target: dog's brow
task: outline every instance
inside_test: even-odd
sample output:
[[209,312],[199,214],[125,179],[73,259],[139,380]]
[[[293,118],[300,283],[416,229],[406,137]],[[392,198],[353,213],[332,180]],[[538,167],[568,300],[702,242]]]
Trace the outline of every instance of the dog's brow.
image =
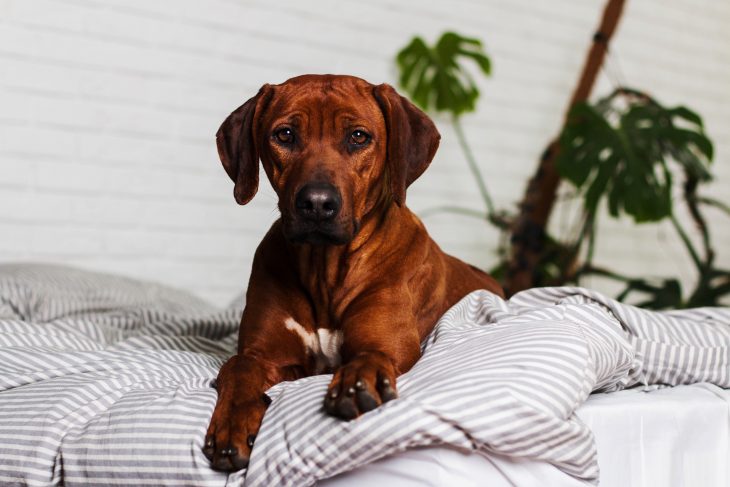
[[349,108],[345,107],[335,108],[333,115],[336,117],[340,117],[345,119],[346,120],[351,120],[359,118],[356,114],[353,114],[351,110]]
[[333,123],[336,127],[337,122],[341,120],[345,122],[347,126],[363,125],[365,121],[363,117],[352,113],[349,109],[345,108],[341,108],[334,111],[333,118]]
[[296,122],[304,121],[308,121],[311,117],[310,111],[308,110],[302,110],[300,111],[295,112],[289,117],[293,120],[298,121]]
[[285,114],[285,115],[274,120],[274,125],[279,125],[283,123],[286,123],[297,126],[302,124],[309,120],[310,116],[307,110],[298,110],[297,111]]

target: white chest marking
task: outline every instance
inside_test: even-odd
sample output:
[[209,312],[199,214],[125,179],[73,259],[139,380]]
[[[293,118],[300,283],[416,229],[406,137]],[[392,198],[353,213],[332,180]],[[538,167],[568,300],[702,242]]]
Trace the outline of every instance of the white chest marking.
[[333,368],[339,366],[340,362],[340,355],[339,353],[343,338],[341,331],[322,328],[318,328],[316,332],[309,332],[299,323],[290,317],[285,320],[285,325],[287,329],[296,333],[300,338],[307,352],[315,357],[317,372],[321,372],[326,368]]

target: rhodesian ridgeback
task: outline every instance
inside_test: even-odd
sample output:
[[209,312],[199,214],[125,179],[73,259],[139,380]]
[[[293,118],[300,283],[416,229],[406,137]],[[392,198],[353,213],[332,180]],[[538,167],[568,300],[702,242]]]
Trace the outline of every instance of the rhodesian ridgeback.
[[436,152],[441,137],[431,119],[387,84],[374,85],[353,76],[303,75],[277,85],[265,85],[223,122],[216,136],[219,155],[226,172],[235,183],[234,196],[239,205],[248,203],[258,190],[259,159],[278,198],[280,216],[263,239],[255,254],[240,328],[237,354],[224,363],[216,381],[218,397],[203,449],[215,469],[234,470],[245,468],[269,400],[264,391],[278,382],[321,373],[334,373],[323,403],[325,412],[349,421],[397,397],[396,378],[411,368],[420,357],[420,345],[442,314],[470,291],[483,288],[503,296],[499,283],[485,273],[443,252],[427,233],[421,221],[405,206],[406,188],[424,172]]

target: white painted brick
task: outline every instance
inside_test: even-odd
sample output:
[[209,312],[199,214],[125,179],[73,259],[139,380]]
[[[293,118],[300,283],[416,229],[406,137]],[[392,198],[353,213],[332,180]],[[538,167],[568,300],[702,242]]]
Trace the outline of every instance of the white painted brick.
[[[2,164],[2,172],[0,172],[0,188],[17,189],[21,189],[27,191],[31,189],[36,177],[36,165],[34,162],[13,158],[10,158]],[[9,200],[8,205],[13,203]]]
[[35,260],[49,260],[47,256],[62,256],[66,258],[72,256],[79,256],[98,254],[103,253],[103,235],[97,230],[68,226],[50,226],[45,224],[35,228],[30,242],[25,241],[25,245],[30,245],[30,250]]
[[[251,204],[240,208],[232,198],[233,185],[218,162],[213,136],[223,119],[267,82],[277,83],[303,72],[338,72],[358,75],[376,82],[395,82],[394,54],[415,33],[432,42],[447,29],[482,38],[493,61],[494,77],[478,83],[483,94],[477,113],[463,117],[464,128],[498,207],[513,209],[546,144],[557,133],[603,6],[593,1],[456,0],[452,2],[372,0],[366,5],[329,0],[301,1],[177,0],[4,0],[0,2],[0,229],[0,250],[3,260],[48,260],[168,282],[224,305],[245,287],[255,247],[277,215],[276,199],[262,171],[260,192]],[[716,142],[715,182],[705,192],[726,201],[730,190],[730,106],[726,87],[730,85],[728,56],[730,8],[726,3],[707,0],[696,2],[646,0],[628,3],[612,47],[609,69],[636,87],[649,89],[662,103],[690,105],[704,116],[707,130]],[[603,216],[595,261],[633,275],[670,275],[678,271],[689,284],[694,277],[690,263],[668,225],[637,226]],[[444,140],[431,169],[409,189],[408,203],[415,211],[450,204],[478,209],[483,206],[446,115],[435,116]],[[424,221],[442,248],[485,268],[495,263],[496,231],[484,222],[442,212]],[[730,265],[728,217],[718,211],[709,211],[720,262]],[[568,229],[576,207],[561,205],[551,226]],[[590,280],[599,289],[616,292],[616,284],[598,278]],[[612,88],[604,73],[594,95],[604,95]]]

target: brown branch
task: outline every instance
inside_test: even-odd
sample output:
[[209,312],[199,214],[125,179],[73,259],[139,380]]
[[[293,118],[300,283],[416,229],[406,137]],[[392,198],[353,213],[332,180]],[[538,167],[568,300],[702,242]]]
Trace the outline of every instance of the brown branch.
[[[528,183],[525,193],[519,207],[519,213],[513,225],[511,239],[511,253],[504,284],[505,290],[509,295],[536,285],[537,270],[545,245],[546,229],[553,207],[560,178],[554,163],[560,146],[557,137],[548,146],[542,156],[535,173]],[[624,0],[608,0],[598,30],[594,35],[579,82],[568,105],[565,117],[566,122],[571,108],[577,103],[588,99],[608,49],[609,42],[614,33],[624,7]]]

